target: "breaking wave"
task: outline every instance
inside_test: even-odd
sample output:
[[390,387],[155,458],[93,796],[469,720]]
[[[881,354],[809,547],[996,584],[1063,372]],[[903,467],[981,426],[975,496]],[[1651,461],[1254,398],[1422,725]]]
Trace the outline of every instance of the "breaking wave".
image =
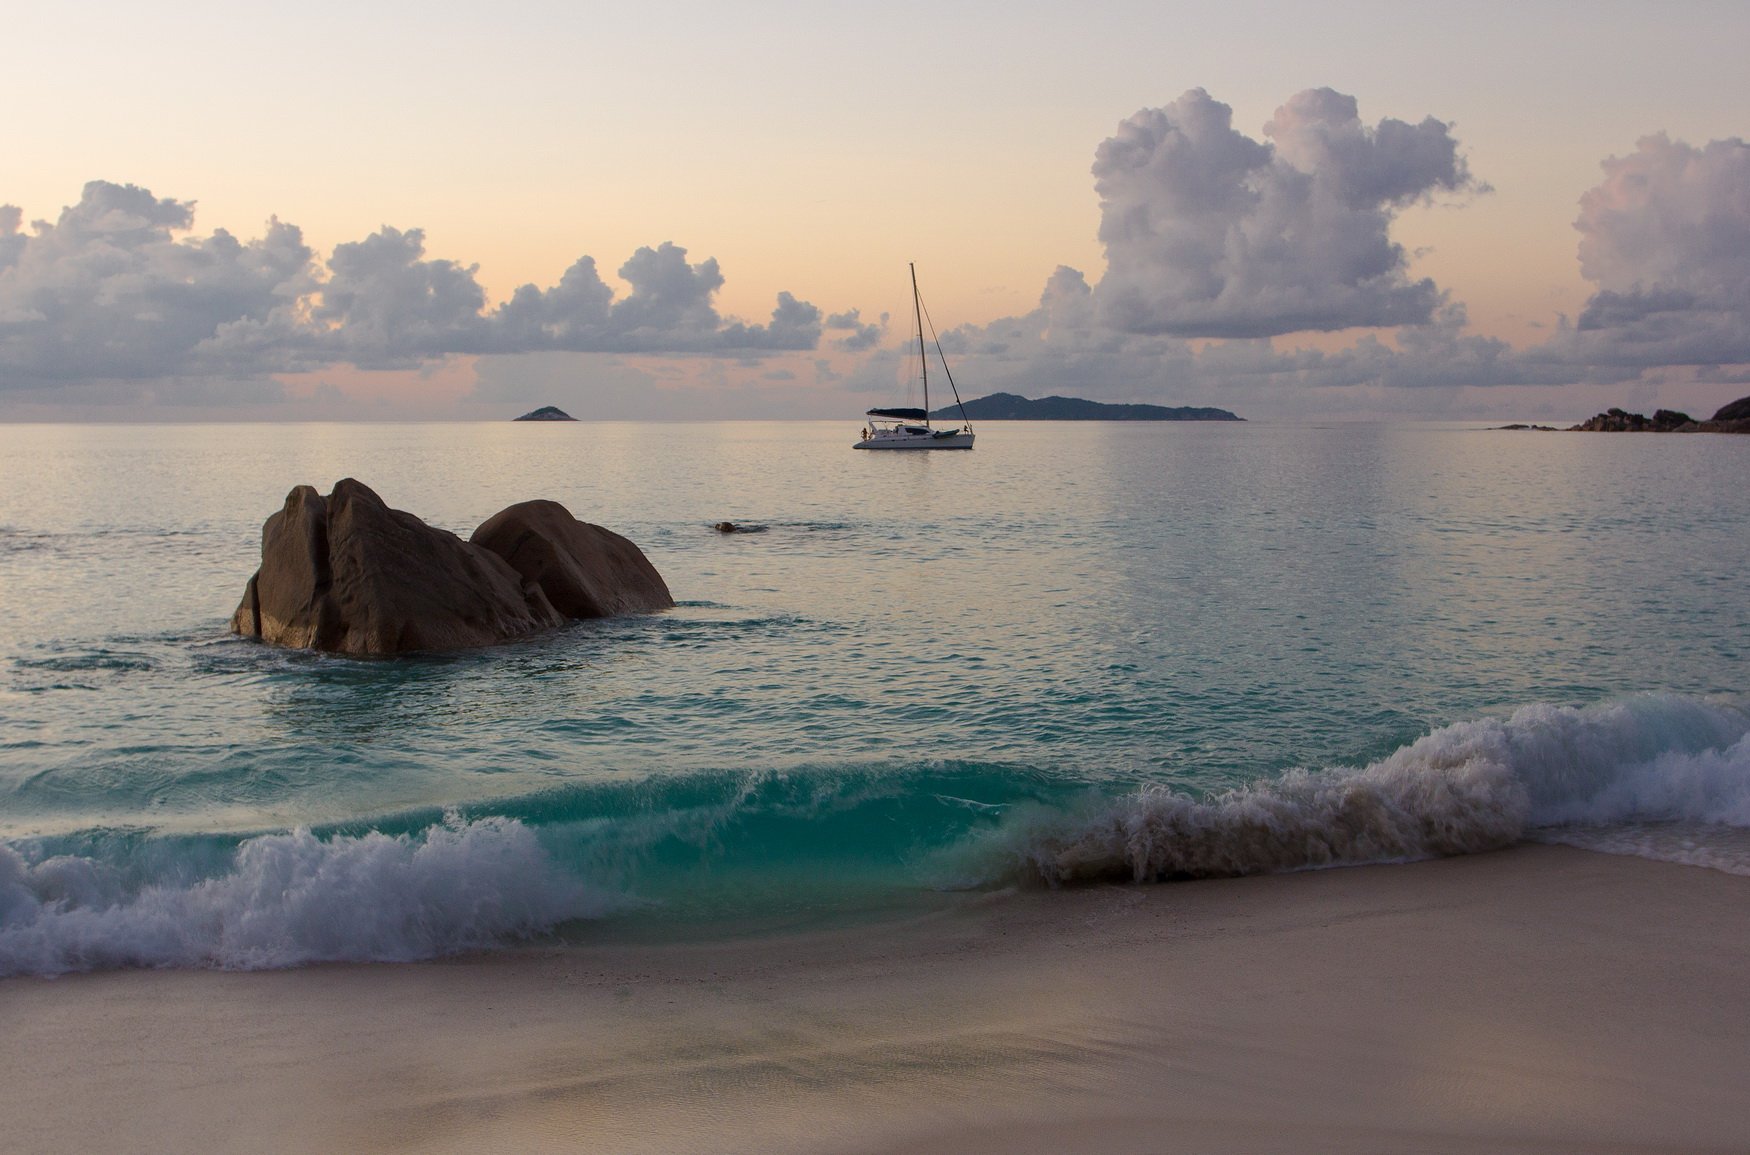
[[1276,778],[1203,798],[1154,787],[1067,813],[1035,808],[1000,825],[969,850],[973,875],[1005,874],[1054,884],[1121,879],[1144,881],[1222,877],[1464,854],[1502,848],[1532,836],[1652,855],[1660,845],[1682,845],[1682,854],[1655,855],[1739,872],[1750,870],[1750,861],[1738,861],[1739,839],[1718,840],[1715,854],[1694,840],[1590,838],[1584,832],[1670,822],[1750,828],[1750,721],[1737,709],[1684,697],[1647,695],[1587,708],[1529,705],[1507,718],[1468,721],[1446,726],[1366,767],[1292,771]]
[[1750,718],[1734,704],[1651,694],[1584,708],[1528,705],[1509,716],[1449,724],[1367,766],[1295,770],[1231,790],[1199,794],[1159,787],[1125,791],[1116,779],[976,764],[846,765],[679,775],[581,785],[490,804],[491,811],[387,815],[371,828],[186,838],[111,831],[0,846],[0,977],[134,966],[262,969],[328,961],[406,961],[501,945],[634,905],[672,918],[761,916],[774,910],[848,910],[873,895],[1007,884],[1197,879],[1485,852],[1534,838],[1750,874]]
[[601,915],[613,902],[556,868],[529,829],[514,820],[489,818],[470,822],[452,820],[412,836],[377,833],[322,839],[305,830],[256,837],[239,844],[226,870],[213,877],[185,883],[133,884],[124,869],[89,856],[57,855],[31,865],[12,848],[0,844],[0,976],[23,973],[51,974],[128,966],[264,969],[327,961],[405,961],[439,956],[537,934],[567,920]]

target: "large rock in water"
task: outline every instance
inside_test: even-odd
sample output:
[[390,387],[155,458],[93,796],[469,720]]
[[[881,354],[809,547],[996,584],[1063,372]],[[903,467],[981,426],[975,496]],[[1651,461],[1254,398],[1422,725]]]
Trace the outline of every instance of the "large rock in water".
[[515,504],[488,519],[471,535],[470,542],[504,559],[528,582],[540,589],[556,611],[570,618],[590,618],[665,609],[675,604],[660,574],[633,542],[599,526],[578,521],[560,504],[546,499]]
[[[353,654],[381,654],[479,647],[559,625],[573,616],[596,616],[557,609],[538,582],[529,581],[498,553],[428,525],[410,513],[390,509],[372,490],[353,479],[344,479],[324,498],[308,485],[292,489],[283,508],[264,524],[261,568],[250,580],[230,625],[234,632],[277,644]],[[598,603],[616,612],[673,605],[659,576],[654,579],[665,600],[653,605],[644,585],[631,595],[616,596],[612,566],[598,578]],[[656,572],[629,541],[610,534],[636,555],[653,576]],[[549,504],[582,530],[608,531],[578,523],[554,503]]]

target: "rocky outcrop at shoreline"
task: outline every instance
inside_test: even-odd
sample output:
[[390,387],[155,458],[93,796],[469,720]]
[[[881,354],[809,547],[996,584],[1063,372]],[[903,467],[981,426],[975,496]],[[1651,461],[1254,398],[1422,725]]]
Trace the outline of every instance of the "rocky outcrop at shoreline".
[[309,485],[294,487],[282,508],[264,523],[261,562],[230,622],[234,633],[279,645],[359,655],[471,648],[502,642],[575,619],[665,609],[675,604],[662,578],[634,543],[601,527],[578,521],[556,502],[534,501],[512,506],[484,523],[469,542],[386,505],[370,488],[351,478],[341,480],[325,498]]
[[1579,424],[1570,427],[1570,431],[1638,432],[1705,432],[1750,433],[1750,396],[1725,405],[1708,420],[1698,421],[1679,411],[1658,409],[1651,418],[1614,407]]

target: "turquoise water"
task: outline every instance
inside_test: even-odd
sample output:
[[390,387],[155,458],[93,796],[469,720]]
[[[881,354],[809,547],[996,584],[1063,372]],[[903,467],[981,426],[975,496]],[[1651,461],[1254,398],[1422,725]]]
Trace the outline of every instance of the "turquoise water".
[[[851,452],[854,423],[0,426],[0,974],[120,965],[282,965],[324,958],[411,958],[553,932],[590,936],[653,920],[812,918],[875,908],[957,888],[1085,878],[1172,878],[1458,853],[1544,836],[1750,872],[1745,646],[1750,636],[1750,438],[1554,435],[1428,425],[986,423],[973,453],[890,455]],[[490,651],[358,661],[268,648],[229,637],[225,624],[258,560],[260,525],[295,483],[327,488],[356,476],[392,504],[463,535],[505,504],[545,496],[640,543],[681,603],[667,614],[589,623]],[[710,527],[727,518],[765,531],[724,537]]]

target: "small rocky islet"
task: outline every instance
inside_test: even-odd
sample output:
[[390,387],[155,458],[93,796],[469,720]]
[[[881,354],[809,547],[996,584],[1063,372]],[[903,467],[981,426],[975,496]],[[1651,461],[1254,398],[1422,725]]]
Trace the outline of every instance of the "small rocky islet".
[[1635,432],[1693,432],[1750,433],[1750,397],[1744,397],[1723,406],[1709,419],[1699,421],[1680,411],[1658,409],[1651,417],[1614,407],[1579,424],[1570,427],[1569,431]]

